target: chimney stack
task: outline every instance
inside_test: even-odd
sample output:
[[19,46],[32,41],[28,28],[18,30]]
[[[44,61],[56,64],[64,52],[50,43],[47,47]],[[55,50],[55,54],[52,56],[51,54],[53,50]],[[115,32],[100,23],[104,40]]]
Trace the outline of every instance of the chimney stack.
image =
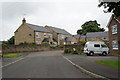
[[26,21],[24,17],[22,21],[23,24],[27,22]]

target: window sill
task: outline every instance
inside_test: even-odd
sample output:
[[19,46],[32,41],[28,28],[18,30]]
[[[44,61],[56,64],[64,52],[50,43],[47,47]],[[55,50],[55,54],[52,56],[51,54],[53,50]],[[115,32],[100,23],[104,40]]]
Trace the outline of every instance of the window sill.
[[113,50],[118,50],[118,48],[113,48]]

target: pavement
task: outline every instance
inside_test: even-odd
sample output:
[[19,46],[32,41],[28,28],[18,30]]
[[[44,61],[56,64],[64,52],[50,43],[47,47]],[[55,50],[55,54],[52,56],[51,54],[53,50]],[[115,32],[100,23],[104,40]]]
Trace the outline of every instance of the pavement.
[[[91,78],[91,77],[81,72],[70,63],[62,57],[62,55],[63,51],[59,50],[61,51],[53,51],[37,52],[33,52],[25,56],[18,59],[17,58],[17,62],[14,61],[16,59],[14,57],[14,60],[11,58],[11,60],[9,63],[10,58],[9,61],[7,58],[3,60],[4,65],[2,69],[3,70],[2,77],[5,78]],[[12,60],[14,63],[11,63]],[[6,64],[11,64],[9,65]],[[8,66],[5,66],[6,65]]]
[[78,65],[86,70],[96,74],[98,75],[102,75],[101,76],[111,79],[110,78],[114,79],[112,78],[117,79],[118,79],[119,75],[118,74],[118,69],[113,68],[100,64],[99,64],[94,61],[101,60],[105,60],[112,61],[116,60],[114,61],[118,60],[118,57],[116,56],[96,56],[98,55],[93,56],[79,55],[73,55],[67,54],[63,54],[64,56],[77,65]]

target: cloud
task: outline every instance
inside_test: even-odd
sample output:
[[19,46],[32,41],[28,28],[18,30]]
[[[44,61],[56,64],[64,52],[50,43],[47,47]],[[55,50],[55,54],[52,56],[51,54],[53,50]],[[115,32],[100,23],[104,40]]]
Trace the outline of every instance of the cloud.
[[107,28],[106,27],[106,25],[108,21],[111,14],[107,14],[103,13],[102,9],[97,7],[98,3],[98,1],[96,0],[87,0],[89,1],[81,0],[83,1],[77,0],[40,0],[40,2],[3,2],[2,5],[2,15],[3,27],[2,25],[3,30],[1,31],[5,32],[3,34],[3,38],[4,40],[9,39],[13,34],[14,36],[14,31],[20,26],[22,19],[25,16],[22,14],[26,14],[26,16],[25,17],[28,23],[36,24],[42,26],[48,25],[56,27],[65,29],[69,32],[73,34],[76,34],[76,31],[82,27],[80,26],[86,22],[86,21],[93,20],[97,20],[100,25],[101,23],[101,27]]

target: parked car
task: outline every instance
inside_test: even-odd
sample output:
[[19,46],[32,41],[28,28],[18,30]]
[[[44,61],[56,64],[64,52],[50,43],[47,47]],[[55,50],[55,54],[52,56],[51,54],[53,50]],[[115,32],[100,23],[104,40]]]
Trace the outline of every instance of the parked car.
[[109,48],[107,46],[104,42],[96,41],[90,41],[86,42],[86,43],[84,47],[84,53],[87,55],[94,55],[95,54],[102,55],[106,56],[109,52]]

